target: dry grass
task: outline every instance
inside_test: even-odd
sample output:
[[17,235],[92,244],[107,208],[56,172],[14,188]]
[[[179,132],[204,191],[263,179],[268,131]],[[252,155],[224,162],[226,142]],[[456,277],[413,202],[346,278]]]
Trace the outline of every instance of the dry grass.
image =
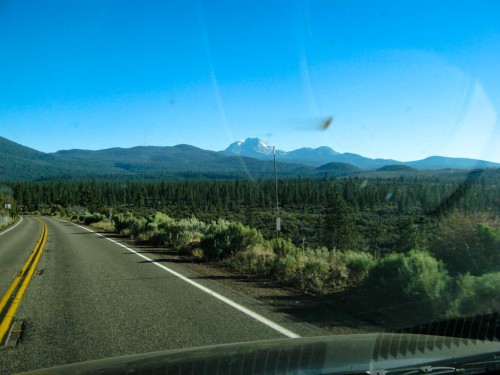
[[204,253],[202,249],[198,247],[192,250],[191,255],[194,259],[199,260],[203,260],[204,258]]
[[92,223],[90,226],[97,229],[103,230],[109,232],[113,232],[115,231],[115,227],[113,222],[103,220],[95,223]]

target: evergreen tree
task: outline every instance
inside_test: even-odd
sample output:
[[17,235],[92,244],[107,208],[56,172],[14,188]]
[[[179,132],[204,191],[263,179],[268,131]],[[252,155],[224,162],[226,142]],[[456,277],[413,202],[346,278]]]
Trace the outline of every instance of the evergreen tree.
[[329,203],[323,214],[323,222],[322,229],[323,239],[326,245],[340,249],[345,249],[352,245],[354,237],[354,221],[351,215],[349,206],[348,205],[340,193],[337,193]]

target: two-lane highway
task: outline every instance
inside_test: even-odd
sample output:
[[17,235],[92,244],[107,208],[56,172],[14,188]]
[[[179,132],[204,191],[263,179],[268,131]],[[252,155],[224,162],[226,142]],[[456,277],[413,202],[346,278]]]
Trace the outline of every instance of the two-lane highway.
[[[16,320],[26,322],[23,338],[17,345],[11,343],[0,349],[0,373],[8,373],[113,356],[214,344],[322,334],[321,330],[310,326],[291,322],[284,316],[271,311],[249,298],[196,275],[172,263],[151,259],[149,254],[144,254],[70,223],[44,218],[48,228],[48,240],[37,268],[39,272],[33,277],[16,314]],[[40,222],[35,218],[25,218],[22,225],[0,238],[0,249],[4,250],[4,242],[14,247],[16,237],[26,260],[41,232]],[[10,267],[22,266],[23,261]]]

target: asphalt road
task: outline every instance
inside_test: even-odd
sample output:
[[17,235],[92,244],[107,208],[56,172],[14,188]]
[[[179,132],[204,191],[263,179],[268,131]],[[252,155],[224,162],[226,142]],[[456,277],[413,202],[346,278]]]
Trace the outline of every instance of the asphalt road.
[[5,294],[15,276],[21,269],[28,258],[30,253],[33,249],[41,233],[42,228],[40,223],[37,219],[31,218],[24,218],[19,223],[6,231],[0,233],[0,298]]
[[[141,254],[139,250],[124,247],[74,224],[43,217],[48,227],[48,239],[37,269],[43,271],[40,275],[36,274],[31,281],[16,314],[16,321],[24,320],[26,327],[22,339],[16,344],[10,342],[0,349],[0,373],[9,373],[89,360],[138,353],[225,343],[284,338],[288,332],[302,336],[311,336],[325,333],[318,328],[289,320],[287,316],[272,311],[251,298],[191,272],[173,263],[158,259],[145,259],[151,254]],[[9,232],[0,236],[0,290],[3,295],[13,277],[28,257],[41,233],[41,225],[38,218],[25,217],[22,223]],[[167,268],[177,274],[172,274],[158,264]]]

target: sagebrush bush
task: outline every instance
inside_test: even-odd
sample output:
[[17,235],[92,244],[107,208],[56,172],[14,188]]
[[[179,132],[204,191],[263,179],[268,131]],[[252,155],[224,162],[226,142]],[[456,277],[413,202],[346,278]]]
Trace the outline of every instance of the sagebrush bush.
[[347,268],[343,254],[343,252],[338,250],[333,250],[329,252],[329,258],[330,270],[331,276],[330,287],[336,289],[346,288],[349,284],[349,271]]
[[129,217],[133,215],[129,213],[118,213],[120,214],[115,214],[112,218],[115,228],[118,233],[122,233],[127,227],[128,226],[127,222]]
[[480,314],[494,313],[500,311],[500,272],[495,273],[490,273],[479,276],[475,276],[468,274],[459,276],[456,281],[456,292],[454,300],[451,303],[447,313],[448,317],[457,317],[472,316]]
[[352,251],[330,251],[324,247],[313,249],[309,248],[303,249],[296,246],[289,240],[278,238],[270,241],[266,241],[267,245],[255,246],[249,250],[237,253],[228,259],[226,263],[239,270],[273,278],[278,281],[305,291],[317,292],[321,293],[327,290],[338,289],[358,284],[366,275],[375,262],[373,257],[369,254]]
[[226,264],[240,271],[260,276],[270,276],[273,271],[273,264],[275,257],[275,255],[268,243],[262,243],[248,248],[247,250],[238,252],[227,259]]
[[186,250],[192,246],[199,244],[205,233],[207,228],[206,224],[193,217],[189,219],[182,219],[177,222],[176,225],[172,225],[171,228],[172,245],[177,249],[182,251]]
[[224,259],[240,251],[244,251],[250,247],[263,243],[264,241],[262,234],[256,229],[245,226],[240,223],[229,222],[225,220],[219,220],[210,224],[207,229],[205,234],[201,240],[200,245],[204,252],[205,258],[212,260],[219,260]]
[[86,213],[85,213],[82,219],[84,220],[82,220],[85,225],[89,225],[102,221],[106,219],[106,216],[102,214],[98,213],[92,213],[94,214]]
[[145,232],[147,224],[147,220],[142,217],[138,218],[130,213],[121,213],[114,216],[113,219],[114,225],[117,231],[122,234],[130,236],[132,238],[137,238]]
[[283,257],[288,255],[295,256],[299,256],[302,250],[293,244],[292,240],[288,239],[280,238],[273,238],[269,243],[274,253],[279,257]]
[[373,255],[369,253],[360,251],[347,250],[341,252],[340,255],[348,271],[349,284],[354,285],[361,283],[368,275],[370,270],[375,264],[375,259]]
[[175,220],[168,215],[160,212],[156,212],[153,216],[152,214],[148,219],[148,224],[147,229],[153,231],[159,228],[160,227],[164,227],[164,228],[174,224]]
[[271,247],[275,254],[279,257],[291,256],[298,257],[302,250],[293,244],[290,239],[276,238],[269,241]]
[[106,216],[100,213],[80,212],[81,213],[75,212],[71,215],[71,220],[87,225],[90,225],[106,219]]
[[148,223],[146,227],[148,240],[154,245],[159,246],[171,246],[172,241],[170,227],[176,223],[174,219],[169,216],[161,212],[157,212],[148,218]]
[[322,290],[328,275],[329,269],[328,260],[310,249],[303,250],[295,246],[291,241],[278,238],[271,241],[269,243],[274,255],[274,260],[268,264],[271,268],[270,275],[277,281],[305,290],[317,291]]
[[205,233],[207,228],[206,224],[194,217],[187,219],[175,220],[166,215],[157,213],[148,224],[147,227],[150,232],[149,241],[155,245],[172,247],[182,251],[186,251],[193,246],[199,244]]
[[293,255],[286,255],[284,256],[276,256],[275,260],[273,264],[273,274],[275,279],[281,282],[289,284],[293,284],[301,267],[301,262],[300,258]]
[[441,310],[444,297],[449,279],[448,275],[441,262],[436,260],[431,254],[421,251],[413,250],[408,253],[393,253],[378,261],[371,269],[368,276],[365,280],[366,287],[371,288],[372,296],[375,300],[381,303],[391,303],[414,304],[419,307],[419,311],[432,312],[436,313]]
[[297,279],[299,287],[304,290],[308,290],[316,292],[322,292],[329,280],[331,275],[331,268],[327,260],[322,257],[313,256],[309,256],[304,258],[298,273],[297,275]]

